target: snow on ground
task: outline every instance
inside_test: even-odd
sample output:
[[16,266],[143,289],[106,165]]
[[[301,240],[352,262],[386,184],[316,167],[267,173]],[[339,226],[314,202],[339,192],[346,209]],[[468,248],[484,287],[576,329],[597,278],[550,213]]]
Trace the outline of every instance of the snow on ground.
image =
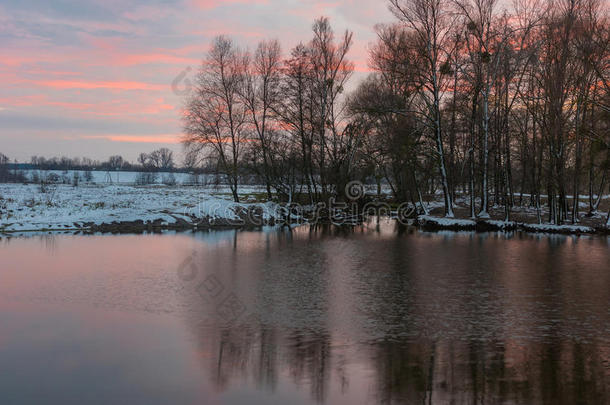
[[250,202],[255,198],[250,194],[262,192],[258,187],[242,187],[239,194],[251,203],[236,204],[231,201],[229,190],[225,188],[172,186],[148,186],[140,187],[121,185],[94,186],[90,185],[74,187],[67,185],[50,185],[45,192],[41,192],[39,185],[0,184],[0,231],[17,231],[51,229],[69,229],[86,222],[97,224],[140,220],[147,221],[161,220],[173,224],[179,218],[210,216],[216,218],[235,219],[237,209],[247,209],[254,205],[263,207],[265,219],[273,214],[273,203],[258,204]]
[[458,219],[443,217],[442,218],[425,215],[420,215],[422,216],[418,216],[418,221],[423,224],[428,223],[436,224],[442,227],[453,227],[453,226],[462,228],[475,227],[477,223],[473,220],[463,219]]
[[[141,172],[123,171],[91,171],[91,184],[104,185],[109,185],[113,184],[122,185],[135,185]],[[197,181],[204,184],[208,184],[212,182],[215,176],[211,175],[194,175],[187,173],[178,173],[156,172],[156,176],[152,176],[155,184],[164,184],[172,175],[178,185],[191,184]],[[39,177],[44,177],[54,173],[62,182],[71,183],[75,172],[79,173],[81,183],[85,183],[85,171],[71,170],[67,171],[57,170],[22,170],[21,172],[30,180],[36,175]]]
[[[527,193],[513,193],[514,198],[519,198],[520,196],[527,197],[527,198],[531,197],[531,194]],[[582,200],[587,200],[589,199],[589,195],[587,194],[579,194],[579,199]],[[610,194],[606,194],[601,196],[601,199],[604,200],[610,199]],[[540,198],[546,199],[548,198],[548,194],[540,194]],[[568,199],[573,199],[573,195],[569,194],[565,196]],[[594,193],[593,198],[593,199],[597,199],[599,195],[595,194]]]
[[506,221],[496,220],[486,219],[485,222],[486,223],[490,225],[495,227],[500,230],[506,230],[515,229],[517,226],[519,224],[513,221]]
[[530,224],[532,223],[522,223],[511,221],[504,221],[485,219],[472,220],[466,219],[442,218],[425,215],[421,215],[417,217],[417,223],[425,228],[434,229],[465,230],[473,230],[477,229],[488,230],[492,229],[506,231],[520,229],[528,232],[564,234],[591,234],[596,233],[596,229],[592,227],[576,225]]
[[527,230],[533,230],[537,232],[562,233],[576,234],[583,233],[595,233],[596,231],[594,228],[585,226],[571,225],[563,225],[541,224],[524,224],[523,227]]
[[[147,221],[174,224],[184,220],[191,223],[198,223],[207,218],[215,224],[237,220],[251,213],[254,206],[256,218],[262,218],[265,224],[282,217],[281,207],[271,202],[258,202],[265,189],[260,186],[241,186],[239,192],[243,204],[232,203],[230,188],[223,186],[175,186],[157,185],[139,186],[116,183],[95,184],[87,183],[74,187],[68,184],[47,185],[45,191],[37,184],[0,184],[0,232],[5,232],[78,229],[86,223],[98,225],[120,222]],[[484,221],[493,228],[506,230],[518,228],[532,232],[571,233],[590,233],[595,231],[591,223],[575,226],[569,225],[561,226],[528,224],[536,220],[535,209],[528,207],[518,207],[513,212],[516,222],[490,220]],[[438,216],[423,215],[418,217],[418,223],[442,229],[479,229],[483,225],[474,220],[442,218]],[[426,202],[428,209],[442,211],[443,201]],[[606,222],[605,215],[599,215],[595,219],[601,227]],[[130,180],[126,172],[120,172],[119,179]],[[459,198],[456,208],[467,212]],[[190,175],[183,175],[183,180]]]

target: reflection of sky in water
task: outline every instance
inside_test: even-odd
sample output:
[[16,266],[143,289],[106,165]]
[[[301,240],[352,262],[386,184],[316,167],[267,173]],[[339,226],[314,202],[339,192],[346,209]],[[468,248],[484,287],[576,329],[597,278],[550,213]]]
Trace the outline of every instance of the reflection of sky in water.
[[[422,403],[607,403],[610,378],[610,284],[608,239],[534,236],[521,234],[421,233],[375,222],[350,230],[333,228],[251,231],[226,231],[171,235],[63,236],[5,240],[0,241],[0,389],[5,403],[41,402],[52,403],[220,403]],[[195,270],[186,277],[180,267]]]
[[234,240],[237,234],[243,234],[249,232],[254,232],[260,236],[260,233],[267,234],[281,232],[275,227],[265,226],[256,231],[245,231],[232,229],[228,230],[215,230],[196,232],[190,234],[194,239],[202,241],[209,245],[215,245],[223,243],[233,243]]

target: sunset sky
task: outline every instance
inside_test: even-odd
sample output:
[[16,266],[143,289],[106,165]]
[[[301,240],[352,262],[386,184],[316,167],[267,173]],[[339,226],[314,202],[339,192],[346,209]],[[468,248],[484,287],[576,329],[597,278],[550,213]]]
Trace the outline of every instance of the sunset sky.
[[260,39],[279,38],[285,54],[300,41],[310,40],[312,20],[322,15],[328,16],[337,34],[347,28],[354,32],[355,43],[350,55],[361,77],[367,69],[367,47],[375,39],[374,24],[393,20],[385,1],[357,0],[327,1],[271,0],[184,0],[180,1],[142,0],[3,0],[0,4],[0,83],[0,152],[14,159],[29,161],[31,155],[54,156],[84,156],[102,160],[113,154],[121,154],[133,162],[139,152],[148,152],[161,146],[169,146],[177,152],[181,150],[178,140],[181,131],[180,112],[183,97],[178,94],[184,87],[182,82],[178,84],[178,93],[171,89],[176,78],[192,76],[208,47],[212,37],[218,34],[230,34],[240,45],[253,47]]

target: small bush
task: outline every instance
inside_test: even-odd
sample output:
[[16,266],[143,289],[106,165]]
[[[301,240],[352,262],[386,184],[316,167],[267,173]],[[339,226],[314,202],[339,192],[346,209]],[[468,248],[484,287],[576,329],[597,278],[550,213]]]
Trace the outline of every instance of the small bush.
[[45,181],[41,181],[38,188],[40,193],[42,193],[43,194],[48,192],[49,188],[49,183],[48,185]]
[[168,186],[175,186],[176,184],[176,179],[174,174],[173,173],[169,173],[169,174],[163,177],[163,184],[167,185]]
[[72,182],[72,186],[74,187],[78,187],[80,179],[80,175],[78,171],[74,171],[73,173]]
[[31,182],[35,184],[41,183],[40,182],[40,173],[37,171],[33,171],[31,175]]
[[135,181],[136,185],[144,185],[155,184],[157,180],[158,176],[158,174],[154,172],[139,172],[136,177]]
[[23,205],[24,205],[29,208],[33,208],[34,206],[38,205],[38,203],[34,198],[30,198],[23,201]]
[[48,173],[43,181],[50,184],[55,184],[60,183],[62,179],[61,179],[59,175],[55,173]]

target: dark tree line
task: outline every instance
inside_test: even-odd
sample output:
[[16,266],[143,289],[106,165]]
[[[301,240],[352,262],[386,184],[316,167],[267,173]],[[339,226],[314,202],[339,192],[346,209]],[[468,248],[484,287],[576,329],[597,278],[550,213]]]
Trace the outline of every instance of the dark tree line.
[[[87,158],[79,158],[57,157],[47,158],[40,156],[32,156],[29,163],[11,162],[8,157],[0,153],[0,182],[26,183],[30,182],[37,183],[47,182],[52,183],[60,183],[78,185],[82,175],[85,181],[90,182],[93,178],[92,171],[135,171],[139,172],[135,182],[142,185],[156,183],[160,172],[171,172],[163,177],[163,183],[173,185],[177,182],[172,172],[189,172],[197,175],[205,172],[214,173],[214,168],[207,167],[186,159],[183,167],[176,167],[173,152],[167,148],[161,148],[150,153],[140,153],[136,164],[131,163],[119,155],[110,156],[106,161],[100,161]],[[46,174],[41,172],[51,170],[65,172],[61,177],[54,173]],[[74,171],[72,178],[68,177],[67,171]],[[31,173],[24,172],[25,169],[34,171]]]
[[10,161],[8,157],[0,152],[0,182],[7,182],[11,180],[11,174],[9,169],[9,165]]
[[240,49],[229,37],[217,37],[204,60],[184,113],[185,145],[193,159],[208,158],[225,175],[237,202],[239,182],[247,175],[256,174],[263,180],[270,198],[274,193],[289,201],[297,197],[314,203],[330,196],[342,197],[346,185],[354,179],[388,185],[397,201],[410,201],[424,211],[423,196],[439,191],[443,196],[446,216],[453,217],[456,200],[470,207],[470,217],[488,217],[490,208],[503,207],[507,219],[516,205],[529,204],[551,223],[578,222],[581,201],[588,203],[588,213],[595,213],[610,182],[610,87],[610,22],[606,3],[599,0],[515,0],[509,10],[501,10],[496,0],[389,0],[389,7],[396,17],[396,23],[376,26],[378,37],[370,52],[371,74],[348,94],[345,89],[354,67],[348,58],[353,34],[335,35],[326,17],[315,21],[311,39],[296,46],[283,58],[278,41],[262,41],[254,51]]
[[137,163],[133,164],[120,155],[112,155],[105,161],[94,160],[86,157],[81,158],[57,157],[47,158],[40,156],[32,156],[30,160],[29,167],[42,170],[107,170],[138,171],[142,170],[147,171],[170,171],[176,169],[173,152],[167,148],[161,148],[150,153],[141,153],[138,158]]

